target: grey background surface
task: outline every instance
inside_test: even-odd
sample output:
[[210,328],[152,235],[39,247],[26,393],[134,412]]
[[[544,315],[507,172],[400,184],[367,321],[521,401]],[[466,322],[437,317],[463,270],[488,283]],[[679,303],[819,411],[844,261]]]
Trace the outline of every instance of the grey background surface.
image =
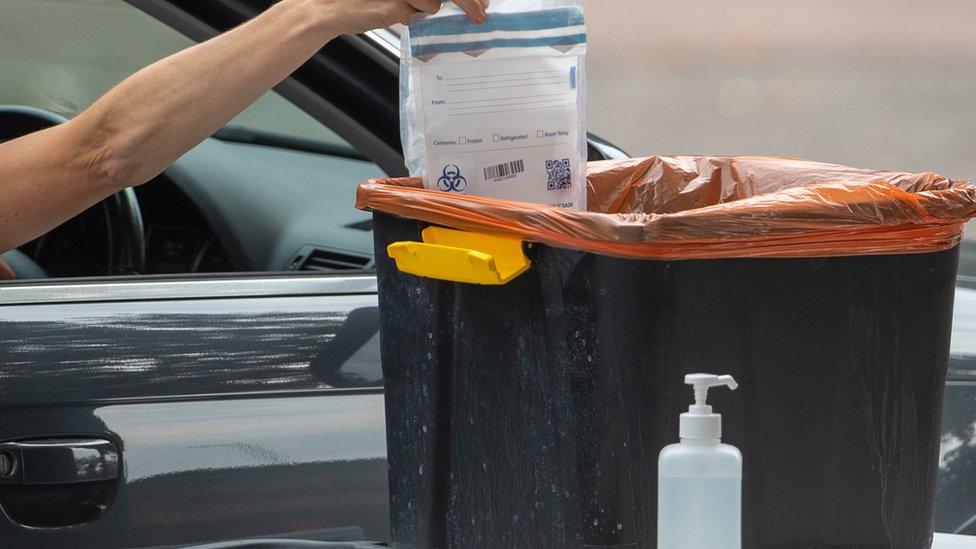
[[[976,181],[976,25],[976,2],[961,0],[776,0],[666,2],[658,0],[585,0],[590,36],[588,64],[591,130],[616,142],[632,154],[755,154],[792,156],[869,168],[911,171],[932,171],[952,177]],[[976,239],[976,230],[970,226],[970,239]]]

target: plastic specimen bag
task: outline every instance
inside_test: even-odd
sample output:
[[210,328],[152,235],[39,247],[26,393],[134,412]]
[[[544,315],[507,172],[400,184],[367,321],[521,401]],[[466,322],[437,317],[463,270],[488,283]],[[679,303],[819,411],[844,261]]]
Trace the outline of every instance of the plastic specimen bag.
[[517,200],[580,210],[586,210],[585,163],[587,150],[585,125],[586,81],[585,77],[586,29],[581,3],[576,0],[492,0],[486,23],[476,26],[449,2],[436,16],[418,16],[402,34],[401,93],[402,136],[406,163],[412,175],[423,177],[427,189],[446,192]]

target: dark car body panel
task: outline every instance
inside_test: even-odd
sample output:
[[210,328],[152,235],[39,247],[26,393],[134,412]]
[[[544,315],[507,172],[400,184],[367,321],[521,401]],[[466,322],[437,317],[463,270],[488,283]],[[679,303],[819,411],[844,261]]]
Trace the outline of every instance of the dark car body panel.
[[940,457],[940,470],[937,489],[936,531],[976,535],[976,381],[950,381],[945,392]]
[[[374,296],[342,296],[323,298],[294,297],[202,300],[191,303],[173,301],[5,307],[0,318],[0,363],[4,364],[0,404],[42,404],[126,398],[246,393],[264,391],[344,389],[383,386],[378,354],[351,356],[329,349],[353,337],[361,346],[378,337],[378,316]],[[360,332],[349,334],[349,317]]]
[[[27,440],[65,436],[99,437],[115,442],[122,451],[123,474],[110,510],[97,522],[57,529],[26,528],[8,519],[0,519],[0,539],[15,546],[141,546],[196,543],[248,537],[301,534],[313,540],[385,539],[388,531],[388,506],[382,385],[378,354],[376,294],[345,294],[346,278],[316,277],[319,295],[0,305],[0,441]],[[205,280],[184,281],[187,286],[206,284]],[[0,506],[8,495],[0,485]],[[276,281],[267,280],[269,294]]]
[[90,524],[56,529],[23,528],[7,520],[0,522],[0,538],[15,547],[61,546],[124,547],[194,543],[255,536],[306,534],[309,539],[384,539],[388,526],[384,420],[381,394],[343,395],[88,406],[81,404],[56,408],[5,409],[0,427],[4,435],[33,437],[38,433],[98,433],[124,441],[125,471],[114,504],[104,518]]
[[[935,531],[961,534],[976,535],[976,281],[969,274],[961,274],[957,282],[948,380],[944,400],[935,522]],[[973,273],[964,261],[960,268],[962,273]],[[963,244],[963,258],[967,257],[967,245]],[[973,262],[971,254],[968,262]]]

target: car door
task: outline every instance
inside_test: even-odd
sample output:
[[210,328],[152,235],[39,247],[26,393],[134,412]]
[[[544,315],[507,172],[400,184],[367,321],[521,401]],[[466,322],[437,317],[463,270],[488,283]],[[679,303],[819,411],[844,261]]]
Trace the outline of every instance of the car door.
[[27,282],[0,287],[0,535],[4,547],[153,546],[268,536],[326,540],[387,539],[388,514],[382,379],[379,363],[375,279],[370,276],[310,276],[301,274],[149,280]]
[[[0,286],[0,547],[132,547],[186,544],[260,537],[338,540],[387,539],[388,514],[383,403],[374,276],[352,270],[339,274],[298,273],[187,275],[21,281]],[[70,117],[110,86],[147,62],[215,34],[218,29],[164,1],[140,2],[145,13],[118,0],[2,0],[0,24],[0,102],[35,106]],[[391,173],[398,169],[398,153],[375,134],[378,127],[395,134],[395,122],[372,113],[364,119],[348,96],[358,85],[370,89],[379,83],[360,58],[360,68],[334,80],[331,99],[315,93],[308,85],[291,79],[261,101],[270,107],[242,115],[248,126],[309,133],[356,149]],[[157,246],[150,235],[150,254],[161,273],[184,261],[184,245],[176,237]],[[147,228],[147,233],[180,233],[183,220],[175,216]],[[235,14],[232,7],[209,5],[212,14]],[[104,47],[93,52],[83,46],[96,38]],[[328,244],[335,235],[317,234],[314,239]],[[173,42],[173,26],[186,36]],[[174,187],[151,186],[175,196]],[[324,56],[314,66],[333,66]],[[338,182],[352,189],[357,180]],[[89,244],[76,237],[70,246]]]

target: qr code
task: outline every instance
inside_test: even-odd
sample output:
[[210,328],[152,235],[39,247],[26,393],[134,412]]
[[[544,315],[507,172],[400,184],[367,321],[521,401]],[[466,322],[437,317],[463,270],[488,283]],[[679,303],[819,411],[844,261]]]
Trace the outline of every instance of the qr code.
[[571,170],[571,161],[567,158],[560,160],[556,160],[546,161],[546,167],[548,178],[548,182],[547,186],[549,191],[560,190],[571,188],[572,183]]

